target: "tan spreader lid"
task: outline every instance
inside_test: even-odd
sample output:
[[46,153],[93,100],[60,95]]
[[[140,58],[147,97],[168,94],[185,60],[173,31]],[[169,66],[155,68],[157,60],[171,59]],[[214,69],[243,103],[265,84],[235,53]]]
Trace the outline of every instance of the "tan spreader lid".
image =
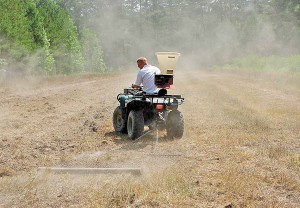
[[162,74],[170,75],[174,75],[175,69],[175,67],[178,61],[180,54],[181,53],[173,52],[157,52],[156,55],[159,63],[159,67],[161,71]]

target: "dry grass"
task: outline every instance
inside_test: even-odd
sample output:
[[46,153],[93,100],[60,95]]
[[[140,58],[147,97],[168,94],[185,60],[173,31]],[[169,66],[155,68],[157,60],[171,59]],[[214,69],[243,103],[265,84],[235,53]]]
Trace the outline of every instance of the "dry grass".
[[[1,120],[0,127],[4,137],[1,142],[2,150],[0,176],[0,207],[133,207],[244,207],[300,207],[300,159],[299,148],[300,104],[300,91],[289,76],[286,85],[278,84],[278,80],[256,75],[215,72],[189,72],[177,74],[174,94],[182,94],[187,100],[180,108],[185,118],[185,132],[182,140],[167,140],[161,131],[158,143],[152,134],[137,142],[129,141],[124,135],[114,134],[111,122],[111,114],[117,104],[114,96],[127,84],[129,76],[114,74],[113,78],[118,85],[119,89],[106,88],[111,81],[105,77],[88,77],[88,82],[78,83],[79,78],[64,86],[60,80],[54,81],[49,80],[50,89],[45,88],[41,96],[34,90],[33,97],[15,95],[11,99],[6,98],[6,91],[0,91],[3,106],[11,115]],[[51,165],[77,167],[143,167],[143,176],[119,175],[38,175],[35,171],[35,167]],[[17,136],[8,131],[7,127],[13,129]],[[44,109],[45,102],[53,107]],[[89,91],[96,88],[96,93]],[[18,117],[21,113],[25,119]]]
[[[187,181],[186,175],[181,172],[172,170],[167,170],[162,173],[154,175],[149,178],[144,178],[139,180],[133,179],[129,179],[120,181],[116,186],[107,188],[105,192],[101,191],[95,192],[91,200],[91,205],[97,207],[130,207],[151,207],[155,206],[164,207],[185,206],[189,205],[189,201],[192,196],[194,191],[192,185]],[[102,204],[101,202],[106,202]]]
[[9,195],[13,193],[16,198],[7,204],[10,206],[14,206],[21,202],[20,206],[31,207],[38,207],[42,205],[62,205],[66,206],[71,205],[81,207],[142,207],[148,207],[158,206],[162,207],[179,206],[188,206],[191,202],[194,192],[194,185],[188,181],[186,173],[172,169],[168,169],[159,174],[155,174],[148,177],[141,177],[137,178],[129,175],[107,176],[81,176],[57,175],[59,176],[43,174],[37,177],[17,177],[13,179],[5,178],[1,180],[2,186],[0,190],[2,194]]

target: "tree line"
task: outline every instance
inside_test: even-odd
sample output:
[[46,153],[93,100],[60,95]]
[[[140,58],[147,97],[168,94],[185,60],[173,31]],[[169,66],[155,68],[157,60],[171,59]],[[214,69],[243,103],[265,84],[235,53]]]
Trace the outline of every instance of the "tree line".
[[53,74],[58,74],[84,72],[102,72],[110,68],[126,68],[139,56],[143,55],[151,58],[156,51],[178,51],[191,58],[188,62],[195,62],[195,64],[208,65],[214,63],[226,63],[235,57],[250,54],[257,54],[263,56],[275,55],[284,56],[299,54],[300,50],[300,0],[160,0],[74,0],[1,0],[0,7],[1,14],[0,19],[0,66],[6,65],[15,60],[25,62],[30,56],[35,55],[39,61],[38,67],[42,73]]
[[77,73],[86,71],[97,72],[105,71],[105,65],[102,56],[102,51],[100,42],[92,31],[87,28],[82,28],[79,32],[73,18],[68,10],[64,9],[58,5],[56,1],[50,0],[0,0],[0,67],[8,70],[12,70],[23,73],[29,70],[29,73],[40,74],[64,74]]

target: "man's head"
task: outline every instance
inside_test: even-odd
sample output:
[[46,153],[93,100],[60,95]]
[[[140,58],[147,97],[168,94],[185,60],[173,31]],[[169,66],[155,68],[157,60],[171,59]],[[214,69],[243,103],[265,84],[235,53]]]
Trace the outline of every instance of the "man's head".
[[145,57],[141,57],[137,59],[137,64],[140,69],[141,69],[146,65],[148,64],[147,59]]

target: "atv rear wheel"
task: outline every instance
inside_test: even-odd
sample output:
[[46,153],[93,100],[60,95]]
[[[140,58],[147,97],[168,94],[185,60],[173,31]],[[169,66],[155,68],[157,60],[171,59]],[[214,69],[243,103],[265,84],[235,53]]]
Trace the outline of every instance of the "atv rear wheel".
[[128,116],[127,125],[128,136],[133,140],[141,136],[144,130],[144,122],[143,111],[141,110],[137,111],[131,110]]
[[184,121],[183,116],[181,112],[177,110],[172,110],[168,115],[166,123],[167,135],[170,138],[178,138],[178,139],[182,138],[184,130]]
[[127,132],[127,122],[126,120],[122,118],[122,111],[120,106],[118,106],[115,110],[113,114],[113,125],[116,132],[125,133]]

